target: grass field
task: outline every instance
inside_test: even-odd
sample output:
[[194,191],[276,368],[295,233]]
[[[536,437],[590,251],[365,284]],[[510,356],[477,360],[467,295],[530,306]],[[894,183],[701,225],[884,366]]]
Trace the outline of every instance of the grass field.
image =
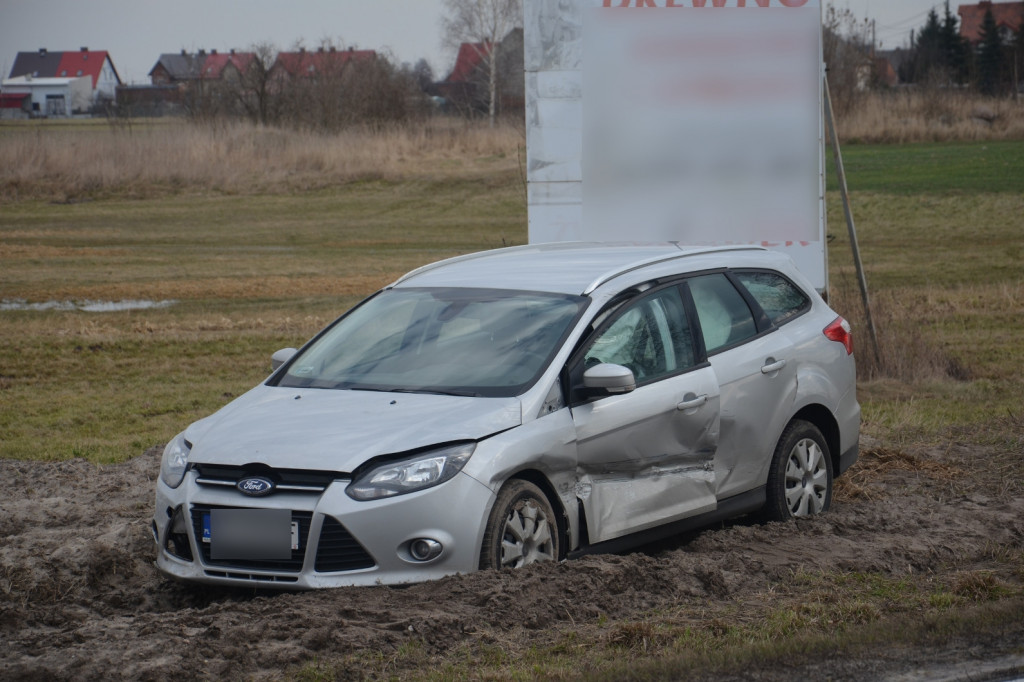
[[[19,194],[8,177],[0,198],[0,302],[9,309],[25,303],[144,300],[175,302],[164,308],[101,313],[78,310],[0,309],[0,459],[58,460],[80,457],[97,464],[126,461],[213,411],[266,377],[272,351],[301,343],[354,302],[412,268],[450,255],[526,242],[526,213],[517,142],[512,136],[433,158],[425,147],[414,153],[414,171],[354,180],[327,172],[332,182],[294,182],[266,192],[237,178],[209,186],[140,186],[115,179],[65,192],[60,174]],[[877,360],[869,342],[837,191],[828,192],[832,305],[854,322],[865,433],[893,448],[978,444],[1013,458],[1024,449],[1021,319],[1024,315],[1024,141],[964,142],[845,146],[844,155],[880,343]],[[1020,600],[976,570],[983,594],[973,601],[943,583],[916,583],[894,575],[798,574],[765,598],[766,619],[733,613],[728,623],[680,629],[667,614],[652,612],[639,622],[610,622],[598,641],[611,643],[605,653],[585,636],[511,660],[498,642],[445,661],[434,678],[572,676],[588,657],[607,656],[608,679],[686,677],[695,665],[740,671],[749,663],[870,650],[884,642],[922,643],[977,631],[997,635],[1003,623],[1019,622]],[[320,667],[314,659],[295,674],[298,679],[344,678],[344,669]],[[649,643],[671,638],[680,658],[644,658]],[[1021,576],[1020,554],[993,547],[984,564],[1013,563]],[[436,663],[410,644],[396,653],[433,670]]]
[[[174,300],[176,304],[159,310],[109,312],[8,310],[0,313],[0,457],[60,459],[82,456],[96,462],[122,461],[167,438],[258,382],[268,370],[269,355],[280,346],[297,345],[360,298],[416,266],[451,255],[526,242],[524,191],[512,157],[494,171],[464,178],[356,182],[310,192],[248,196],[216,193],[136,199],[121,197],[66,203],[35,199],[5,202],[0,220],[0,299],[5,301]],[[941,438],[954,428],[986,441],[1020,438],[1023,352],[1016,336],[1024,306],[1024,242],[1019,224],[1024,202],[1024,141],[847,147],[844,155],[883,354],[876,363],[868,341],[837,194],[829,193],[832,293],[836,306],[856,323],[866,432],[895,429],[908,438]]]

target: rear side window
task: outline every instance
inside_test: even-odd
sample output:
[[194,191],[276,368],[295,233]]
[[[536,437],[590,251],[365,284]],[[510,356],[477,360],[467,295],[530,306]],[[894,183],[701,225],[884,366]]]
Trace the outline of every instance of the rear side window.
[[706,351],[710,354],[719,349],[737,344],[756,335],[757,329],[754,317],[744,298],[724,274],[714,274],[691,278],[688,282],[703,333]]
[[777,273],[758,271],[754,272],[735,272],[736,276],[747,289],[775,325],[780,325],[809,309],[811,303],[809,298],[798,288],[788,280]]

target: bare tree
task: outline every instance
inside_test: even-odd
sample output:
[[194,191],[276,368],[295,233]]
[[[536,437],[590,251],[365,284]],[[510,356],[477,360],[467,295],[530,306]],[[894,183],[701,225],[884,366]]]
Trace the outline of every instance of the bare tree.
[[855,105],[863,89],[871,85],[874,64],[870,57],[868,33],[870,24],[867,19],[859,20],[850,9],[836,9],[833,3],[829,3],[823,17],[823,56],[828,72],[828,80],[835,110],[839,113],[846,113]]
[[444,43],[457,49],[464,43],[470,44],[477,53],[486,73],[486,85],[488,89],[488,110],[490,125],[494,127],[496,120],[500,74],[501,42],[512,30],[522,25],[522,0],[444,0],[446,14],[442,20]]
[[277,104],[273,95],[271,83],[271,68],[276,58],[277,48],[270,42],[260,42],[252,46],[251,50],[252,59],[242,73],[238,84],[237,95],[241,105],[251,120],[264,125],[276,122],[278,117]]

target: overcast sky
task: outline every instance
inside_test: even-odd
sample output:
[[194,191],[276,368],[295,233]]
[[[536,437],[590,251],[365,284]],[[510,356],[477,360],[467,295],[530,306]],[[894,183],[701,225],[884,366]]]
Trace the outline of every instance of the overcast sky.
[[[109,51],[123,82],[148,82],[147,75],[161,53],[203,49],[244,49],[258,42],[268,41],[281,48],[289,48],[301,41],[313,48],[326,38],[341,46],[390,51],[399,63],[427,58],[440,78],[450,70],[455,54],[442,46],[439,25],[443,0],[0,0],[0,68],[6,78],[17,53],[45,47],[51,50],[75,50],[82,46]],[[839,8],[848,8],[861,18],[875,18],[877,39],[885,49],[906,44],[911,29],[922,27],[929,9],[943,6],[933,0],[831,0]]]

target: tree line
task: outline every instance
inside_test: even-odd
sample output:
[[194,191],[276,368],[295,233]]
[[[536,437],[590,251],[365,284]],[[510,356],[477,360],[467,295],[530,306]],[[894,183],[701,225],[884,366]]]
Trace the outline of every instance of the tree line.
[[[327,41],[314,50],[301,49],[283,54],[271,43],[258,43],[244,54],[243,69],[226,70],[222,77],[215,79],[194,78],[179,85],[180,106],[186,115],[197,120],[243,118],[258,124],[333,131],[354,125],[379,126],[422,118],[433,110],[433,102],[428,92],[434,79],[430,65],[423,59],[413,66],[406,64],[398,66],[387,56],[376,52],[344,50]],[[282,66],[285,54],[291,58],[289,67]]]
[[990,7],[985,12],[977,44],[973,45],[960,35],[958,17],[951,12],[947,2],[942,18],[933,8],[929,13],[925,24],[915,35],[909,57],[901,66],[899,74],[902,82],[944,87],[972,87],[984,95],[995,96],[1016,92],[1024,72],[1024,23],[1013,33],[999,28]]

